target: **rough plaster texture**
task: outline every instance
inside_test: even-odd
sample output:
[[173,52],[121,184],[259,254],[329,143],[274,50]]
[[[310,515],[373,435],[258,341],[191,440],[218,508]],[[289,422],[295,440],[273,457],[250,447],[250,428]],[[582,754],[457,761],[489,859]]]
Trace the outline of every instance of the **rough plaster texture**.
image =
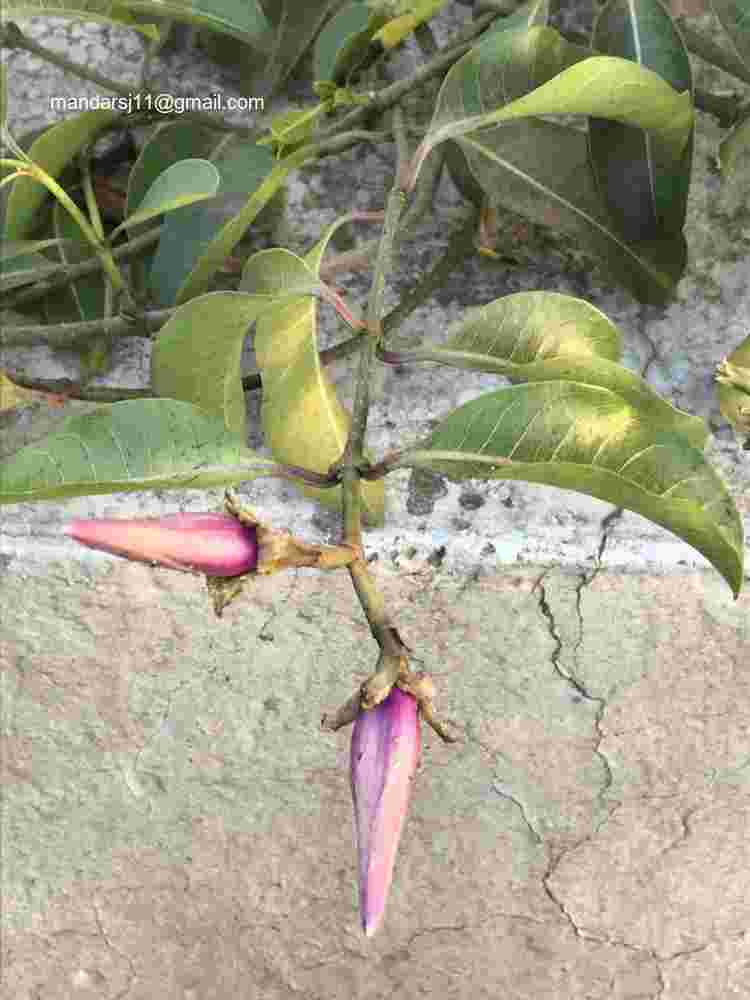
[[458,747],[445,747],[428,731],[384,929],[369,943],[358,932],[347,766],[348,735],[317,732],[320,711],[344,700],[373,665],[372,643],[345,574],[325,578],[306,572],[261,580],[217,622],[199,579],[120,562],[98,567],[54,561],[44,573],[9,570],[2,579],[2,597],[14,636],[4,644],[5,688],[4,820],[5,988],[17,999],[115,998],[466,997],[710,1000],[748,996],[750,687],[745,660],[750,634],[750,598],[731,605],[714,573],[657,579],[600,572],[589,578],[532,567],[508,567],[473,580],[416,561],[401,573],[377,562],[373,566],[406,637],[438,678],[441,708],[462,734]]
[[[403,636],[438,683],[440,709],[459,728],[461,743],[447,748],[425,729],[425,747],[384,926],[371,942],[358,929],[346,733],[320,734],[318,717],[347,698],[375,664],[375,649],[345,573],[324,578],[305,571],[262,580],[217,622],[200,580],[81,551],[59,531],[70,518],[216,509],[221,495],[190,492],[118,495],[3,508],[0,525],[0,663],[3,669],[2,996],[19,1000],[196,1000],[424,997],[520,1000],[719,1000],[750,997],[750,687],[750,597],[733,603],[727,587],[700,555],[656,525],[582,495],[520,483],[452,483],[400,473],[387,480],[387,526],[366,536],[368,549]],[[399,331],[439,339],[465,308],[518,290],[543,288],[586,297],[624,330],[625,359],[679,406],[705,417],[716,434],[708,447],[750,528],[750,463],[722,422],[709,384],[713,365],[747,334],[750,214],[737,193],[723,190],[710,165],[721,133],[710,117],[700,114],[688,221],[689,267],[674,303],[662,310],[641,306],[564,252],[531,248],[532,263],[514,268],[470,260]],[[393,161],[366,149],[306,171],[291,182],[289,221],[278,242],[303,251],[342,210],[381,207]],[[384,369],[369,427],[375,453],[424,433],[438,416],[500,381],[489,375]],[[138,45],[129,33],[40,18],[35,37],[122,80],[137,80]],[[52,120],[48,96],[97,91],[22,53],[8,55],[12,122],[19,131]],[[264,481],[242,487],[243,499],[266,518],[315,541],[335,538],[339,522],[282,483]],[[444,178],[431,224],[402,246],[391,299],[412,286],[443,248],[457,193]],[[177,52],[155,63],[156,79],[174,93],[232,92],[233,82],[194,53]],[[117,345],[112,384],[142,385],[148,378],[148,344],[126,339]],[[6,350],[2,364],[75,377],[76,359],[61,352]],[[3,451],[54,425],[60,415],[38,403],[3,433]],[[321,346],[341,338],[333,317],[321,313]],[[258,398],[249,395],[251,444],[260,446]],[[367,293],[367,280],[354,274],[339,281],[355,298]],[[451,3],[439,33],[470,15]],[[728,78],[700,69],[702,87],[726,86]],[[349,391],[346,365],[333,370],[344,399]],[[408,69],[418,56],[408,47],[400,58]]]

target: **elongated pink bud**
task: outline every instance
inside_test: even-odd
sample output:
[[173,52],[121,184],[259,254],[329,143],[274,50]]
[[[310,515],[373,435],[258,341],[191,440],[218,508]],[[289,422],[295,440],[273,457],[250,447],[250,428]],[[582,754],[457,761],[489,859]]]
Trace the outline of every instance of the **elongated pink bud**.
[[63,528],[64,532],[86,546],[102,550],[134,560],[158,564],[169,568],[211,576],[235,576],[250,572],[256,568],[258,556],[257,534],[255,526],[244,525],[232,515],[220,513],[177,513],[160,517],[128,519],[100,519],[76,520]]
[[362,926],[367,937],[374,935],[382,918],[392,878],[396,854],[408,806],[412,784],[420,755],[420,733],[416,698],[393,687],[387,698],[370,711],[360,711],[354,726],[351,747],[351,784],[355,815],[359,869],[359,895]]

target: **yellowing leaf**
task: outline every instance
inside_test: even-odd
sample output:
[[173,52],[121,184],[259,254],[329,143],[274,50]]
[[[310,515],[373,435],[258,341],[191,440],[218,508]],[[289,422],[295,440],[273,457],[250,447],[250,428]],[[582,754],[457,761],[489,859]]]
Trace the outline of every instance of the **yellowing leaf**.
[[[320,360],[316,332],[316,303],[308,297],[290,302],[259,319],[256,325],[255,352],[263,383],[263,401],[261,414],[265,438],[276,460],[324,473],[342,456],[349,433],[350,415],[338,399],[334,388]],[[281,249],[262,251],[249,260],[243,273],[242,288],[255,294],[270,294],[274,289],[280,292],[291,284],[316,277],[326,237],[308,255],[313,267],[291,252]],[[382,523],[384,511],[384,483],[379,481],[362,483],[364,515],[371,524]],[[323,489],[305,486],[303,492],[329,506],[341,507],[342,488]]]

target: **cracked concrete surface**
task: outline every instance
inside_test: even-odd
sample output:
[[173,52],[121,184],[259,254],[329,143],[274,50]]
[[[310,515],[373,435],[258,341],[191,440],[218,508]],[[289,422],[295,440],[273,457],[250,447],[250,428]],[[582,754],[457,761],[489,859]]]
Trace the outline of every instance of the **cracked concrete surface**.
[[[365,540],[401,633],[438,686],[438,709],[459,727],[461,742],[448,748],[425,727],[423,754],[383,928],[372,941],[359,933],[346,732],[321,734],[319,716],[344,701],[375,665],[376,652],[345,573],[322,577],[306,571],[262,579],[217,622],[201,580],[79,550],[59,529],[73,517],[146,515],[218,507],[219,493],[128,494],[3,508],[0,525],[0,665],[2,669],[2,997],[17,1000],[365,1000],[427,998],[457,1000],[742,1000],[750,997],[750,592],[733,604],[726,585],[693,549],[638,516],[580,495],[523,483],[462,483],[400,473],[387,481],[388,523]],[[744,337],[750,320],[745,208],[723,204],[709,159],[721,134],[709,117],[700,115],[688,219],[689,267],[674,303],[663,311],[641,306],[594,275],[543,252],[530,268],[502,269],[471,259],[404,327],[439,339],[466,306],[532,287],[585,296],[623,329],[626,361],[679,406],[706,418],[715,434],[709,448],[750,528],[750,463],[719,419],[709,380],[713,364]],[[494,376],[398,370],[384,371],[368,429],[376,453],[425,431],[436,417],[499,382]],[[289,247],[304,250],[341,210],[380,207],[391,167],[370,152],[346,154],[343,168],[326,162],[290,184]],[[240,491],[263,517],[315,541],[331,541],[339,523],[283,483],[263,481]],[[91,91],[55,69],[42,78],[28,55],[10,54],[11,121],[35,126],[49,93]],[[137,62],[120,32],[52,20],[36,37],[63,50],[73,40],[104,73]],[[433,226],[403,246],[395,283],[402,294],[444,246],[446,213],[457,204],[455,192],[444,179]],[[157,72],[206,92],[232,89],[197,59],[178,53]],[[148,349],[131,340],[116,345],[112,383],[140,385],[148,374]],[[59,353],[17,349],[2,356],[7,365],[43,364],[49,377],[76,376],[75,361]],[[258,446],[258,398],[247,398],[252,446]],[[340,336],[334,321],[321,313],[321,347]],[[28,427],[4,428],[3,450],[20,445]],[[356,275],[340,279],[352,297],[366,294],[367,283]],[[727,78],[703,73],[701,86],[726,86]],[[345,400],[349,384],[339,366],[333,374]]]
[[440,708],[462,733],[458,746],[445,746],[428,730],[384,927],[371,942],[359,933],[347,764],[349,733],[319,733],[319,714],[345,699],[373,666],[374,650],[346,576],[301,572],[262,579],[217,622],[198,578],[114,560],[97,564],[51,563],[44,573],[8,569],[0,582],[3,607],[13,604],[13,641],[4,645],[4,985],[17,1000],[194,998],[507,997],[517,1000],[709,1000],[748,996],[750,897],[750,682],[747,675],[750,597],[729,606],[713,573],[661,578],[624,576],[601,569],[585,585],[569,572],[520,566],[484,574],[475,582],[423,562],[401,572],[379,560],[372,565],[405,637],[439,682]]

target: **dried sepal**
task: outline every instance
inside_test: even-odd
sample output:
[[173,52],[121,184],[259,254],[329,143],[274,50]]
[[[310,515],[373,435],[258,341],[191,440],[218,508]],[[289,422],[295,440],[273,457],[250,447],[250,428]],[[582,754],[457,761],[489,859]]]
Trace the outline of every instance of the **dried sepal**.
[[235,494],[225,491],[225,509],[243,524],[255,528],[258,544],[257,574],[266,575],[295,567],[310,567],[326,570],[342,568],[349,564],[361,554],[351,545],[325,546],[303,542],[293,537],[289,532],[275,529],[261,522],[252,511],[241,506]]

